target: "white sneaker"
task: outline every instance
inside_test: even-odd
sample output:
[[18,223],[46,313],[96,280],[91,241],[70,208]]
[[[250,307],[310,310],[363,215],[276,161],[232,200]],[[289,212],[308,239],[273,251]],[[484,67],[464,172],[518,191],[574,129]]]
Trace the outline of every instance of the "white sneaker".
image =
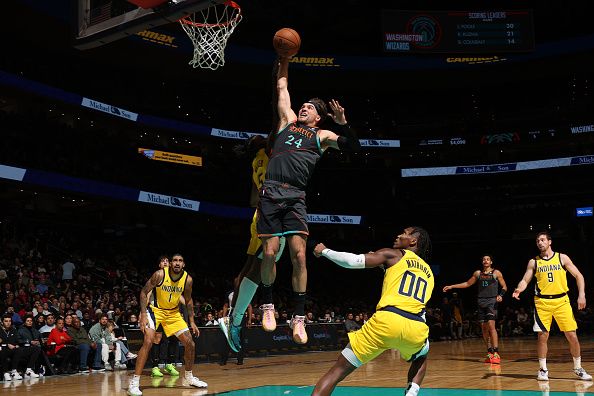
[[127,370],[127,365],[123,363],[119,363],[121,364],[116,365],[116,368],[120,370]]
[[190,377],[192,378],[184,377],[184,385],[187,386],[191,386],[201,388],[205,388],[209,385],[205,382],[198,379],[200,378],[194,376]]
[[104,365],[105,371],[113,371],[113,368],[109,363]]
[[5,372],[4,375],[4,380],[5,382],[9,382],[12,381],[12,377],[10,373],[9,372]]
[[15,380],[22,380],[23,378],[18,372],[17,370],[12,370],[11,374],[14,381]]
[[548,370],[539,369],[537,376],[537,380],[540,381],[548,381],[549,379],[548,374]]
[[39,378],[39,375],[32,370],[31,368],[27,368],[25,374],[24,372],[25,377],[32,378]]
[[139,383],[135,383],[131,382],[130,381],[129,386],[127,391],[127,395],[132,396],[140,396],[143,394],[141,390],[139,388]]
[[137,354],[131,353],[133,352],[129,352],[126,354],[126,358],[129,360],[132,360],[136,358],[137,358]]
[[591,381],[592,380],[592,376],[587,373],[583,368],[577,368],[579,369],[574,369],[574,372],[577,377],[581,380],[587,381]]

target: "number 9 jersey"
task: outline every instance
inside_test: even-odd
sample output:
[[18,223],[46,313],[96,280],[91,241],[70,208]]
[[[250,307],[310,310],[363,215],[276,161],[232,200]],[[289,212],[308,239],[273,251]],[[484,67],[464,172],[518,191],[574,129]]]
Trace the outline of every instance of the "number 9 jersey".
[[383,282],[381,298],[376,308],[378,311],[388,306],[394,306],[402,310],[415,314],[421,314],[424,310],[427,302],[430,298],[434,287],[434,277],[430,267],[426,262],[413,252],[408,250],[402,250],[403,256],[397,263],[386,270]]

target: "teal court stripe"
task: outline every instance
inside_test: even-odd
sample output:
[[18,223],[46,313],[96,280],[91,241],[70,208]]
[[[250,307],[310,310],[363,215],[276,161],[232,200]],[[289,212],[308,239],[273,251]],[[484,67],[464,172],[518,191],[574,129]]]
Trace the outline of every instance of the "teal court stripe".
[[[422,388],[418,396],[543,396],[542,391],[502,390],[455,389]],[[264,386],[254,388],[221,393],[217,395],[226,396],[307,396],[311,395],[313,387],[309,386]],[[333,393],[333,396],[391,396],[404,394],[404,388],[352,387],[337,387]],[[548,395],[555,396],[576,396],[576,392],[558,392],[550,391]]]

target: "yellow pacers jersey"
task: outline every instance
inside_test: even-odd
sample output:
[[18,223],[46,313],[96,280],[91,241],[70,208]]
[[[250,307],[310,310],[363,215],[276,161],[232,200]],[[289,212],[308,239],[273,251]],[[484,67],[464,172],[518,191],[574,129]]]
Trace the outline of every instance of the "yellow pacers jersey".
[[560,253],[556,252],[550,259],[544,259],[539,256],[535,257],[535,276],[536,280],[535,291],[535,295],[556,295],[568,292],[566,270],[561,262]]
[[394,306],[411,313],[417,314],[423,311],[427,302],[430,298],[434,287],[434,277],[428,264],[413,252],[408,250],[403,250],[404,255],[397,263],[386,270],[384,278],[381,297],[376,309],[379,310],[387,306]]
[[170,276],[168,267],[163,268],[164,274],[164,278],[161,284],[154,289],[154,294],[155,298],[154,303],[154,307],[168,310],[177,309],[179,305],[179,301],[184,291],[188,273],[182,270],[181,276],[177,281],[173,281]]

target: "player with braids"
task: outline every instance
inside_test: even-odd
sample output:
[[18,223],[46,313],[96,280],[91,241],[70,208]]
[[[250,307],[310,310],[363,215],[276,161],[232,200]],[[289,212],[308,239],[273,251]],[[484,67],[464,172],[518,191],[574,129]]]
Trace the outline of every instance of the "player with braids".
[[333,251],[321,243],[314,248],[315,257],[324,256],[340,266],[349,269],[362,269],[383,266],[385,271],[381,297],[375,313],[363,326],[360,330],[348,333],[349,343],[342,352],[334,366],[318,381],[312,394],[314,396],[327,396],[332,393],[337,384],[357,368],[375,358],[388,349],[398,349],[403,359],[411,363],[408,375],[408,385],[404,396],[416,396],[425,375],[427,364],[426,358],[429,351],[429,329],[425,322],[425,306],[431,296],[434,286],[434,277],[430,267],[425,260],[431,255],[431,241],[426,230],[419,227],[408,227],[395,239],[393,247],[358,255],[352,253]]

